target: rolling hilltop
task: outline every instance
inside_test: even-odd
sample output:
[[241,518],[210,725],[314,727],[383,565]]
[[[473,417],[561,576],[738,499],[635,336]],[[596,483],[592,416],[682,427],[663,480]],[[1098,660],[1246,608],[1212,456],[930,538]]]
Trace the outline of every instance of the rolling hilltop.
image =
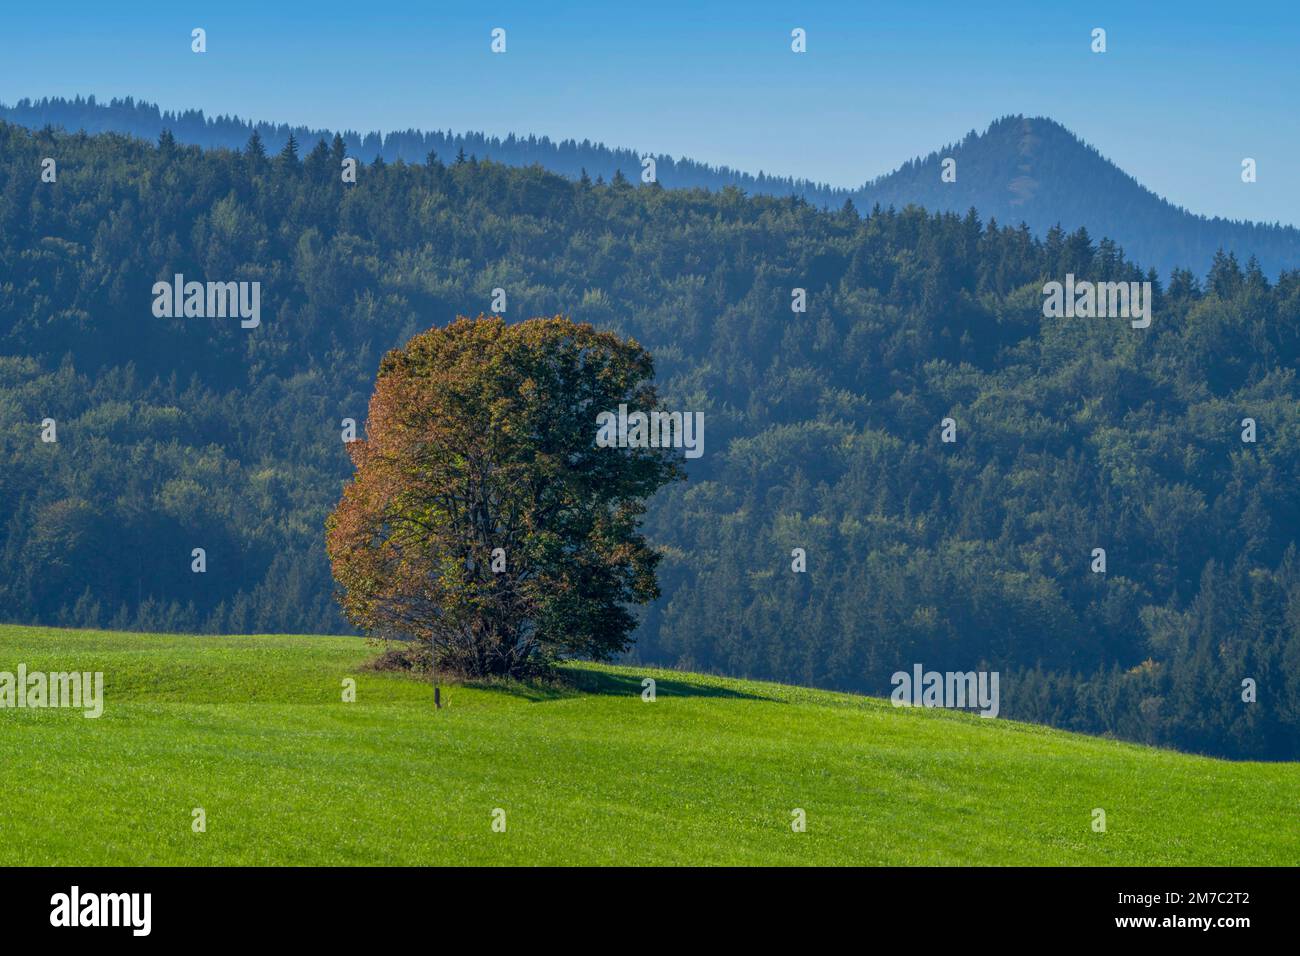
[[[738,188],[755,195],[800,196],[819,206],[837,209],[850,199],[860,210],[914,204],[932,211],[965,212],[973,206],[983,218],[1014,226],[1024,221],[1040,238],[1058,223],[1067,233],[1083,226],[1096,238],[1109,237],[1124,249],[1129,258],[1166,275],[1175,267],[1208,270],[1217,250],[1234,253],[1243,264],[1254,255],[1267,275],[1300,267],[1300,229],[1199,216],[1166,202],[1053,120],[1040,117],[1007,116],[927,156],[906,161],[895,171],[857,188],[835,188],[805,180],[715,166],[656,153],[658,181],[668,188]],[[100,102],[93,98],[21,100],[11,106],[0,104],[0,119],[33,128],[51,125],[73,131],[124,133],[155,141],[167,129],[179,142],[210,148],[242,149],[255,129],[269,151],[279,151],[292,135],[305,151],[320,140],[331,141],[336,131],[222,116],[207,117],[202,110],[164,111],[156,105],[128,98]],[[389,162],[424,163],[431,151],[449,162],[461,154],[517,166],[537,164],[574,180],[584,173],[608,180],[619,174],[639,182],[643,151],[534,135],[492,137],[481,133],[407,130],[386,133],[339,131],[348,153],[369,162],[378,156]],[[940,163],[946,156],[958,160],[957,182],[940,182]]]
[[[642,668],[575,667],[564,684],[443,687],[445,708],[434,710],[432,686],[407,676],[366,670],[375,652],[355,638],[144,635],[0,626],[0,669],[103,671],[104,715],[91,720],[72,710],[1,710],[0,865],[872,864],[1061,865],[1293,865],[1300,856],[1300,832],[1291,823],[1300,791],[1300,766],[1229,763],[954,712],[896,708],[881,700]],[[642,678],[656,678],[656,701],[642,701]],[[344,679],[356,679],[356,702],[342,700]],[[806,832],[792,831],[795,808],[806,813]],[[203,810],[206,832],[193,832],[194,809]],[[504,810],[505,832],[492,830],[494,810]],[[1105,811],[1106,832],[1092,829],[1097,809]]]

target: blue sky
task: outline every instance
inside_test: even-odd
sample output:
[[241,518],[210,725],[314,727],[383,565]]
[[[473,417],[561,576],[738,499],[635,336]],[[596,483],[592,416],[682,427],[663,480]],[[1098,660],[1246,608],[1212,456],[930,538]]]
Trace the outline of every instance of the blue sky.
[[[315,2],[308,4],[139,2],[8,4],[0,17],[0,102],[46,95],[136,96],[164,106],[331,128],[434,128],[584,138],[742,168],[854,186],[1010,113],[1050,116],[1071,129],[1152,189],[1197,213],[1300,224],[1300,128],[1294,99],[1300,90],[1300,4],[1286,3],[931,2],[855,3],[562,3]],[[1259,182],[1242,184],[1239,166],[1246,155],[1258,160]],[[190,53],[190,29],[207,29],[209,53]],[[790,53],[790,29],[807,29],[808,54]],[[507,54],[488,51],[492,27],[507,29]],[[1107,29],[1108,53],[1090,53],[1090,31]]]

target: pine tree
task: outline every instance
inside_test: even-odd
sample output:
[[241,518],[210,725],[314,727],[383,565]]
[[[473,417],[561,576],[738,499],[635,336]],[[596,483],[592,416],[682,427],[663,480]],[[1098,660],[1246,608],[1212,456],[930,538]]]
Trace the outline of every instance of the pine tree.
[[245,154],[250,157],[264,159],[266,156],[266,151],[259,133],[255,128],[249,139],[245,149]]
[[282,164],[290,166],[297,166],[299,162],[299,150],[297,142],[291,131],[284,147],[279,154],[279,159]]
[[323,178],[329,173],[330,149],[324,138],[321,138],[307,158],[305,166],[312,177],[319,179]]

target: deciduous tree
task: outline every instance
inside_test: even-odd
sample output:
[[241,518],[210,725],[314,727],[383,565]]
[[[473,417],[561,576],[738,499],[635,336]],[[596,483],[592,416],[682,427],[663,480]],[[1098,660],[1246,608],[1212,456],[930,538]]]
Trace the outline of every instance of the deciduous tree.
[[429,643],[437,666],[472,675],[521,673],[566,654],[601,659],[626,649],[636,621],[628,607],[659,595],[654,571],[659,558],[638,530],[644,502],[660,486],[683,473],[668,449],[596,447],[596,416],[621,404],[648,412],[658,407],[651,355],[634,342],[556,317],[511,324],[480,316],[430,330],[384,356],[370,407],[366,438],[349,446],[357,472],[327,523],[327,547],[345,613],[354,624],[376,636],[412,638]]

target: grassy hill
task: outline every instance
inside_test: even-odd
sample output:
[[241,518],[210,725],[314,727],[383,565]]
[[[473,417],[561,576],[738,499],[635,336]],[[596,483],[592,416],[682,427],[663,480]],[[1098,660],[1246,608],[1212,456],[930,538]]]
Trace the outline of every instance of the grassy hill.
[[[1300,765],[1231,763],[951,712],[897,709],[885,701],[776,685],[644,669],[581,666],[568,671],[575,687],[457,686],[444,690],[445,709],[434,710],[432,686],[406,676],[365,670],[375,652],[358,639],[298,636],[196,637],[0,626],[0,671],[102,670],[107,704],[99,720],[66,710],[0,710],[0,865],[95,864],[1286,864],[1300,863],[1300,831],[1293,822],[1300,791]],[[658,681],[655,703],[640,699],[645,675]],[[206,810],[207,832],[191,832],[191,810]],[[807,832],[790,829],[792,808],[807,811]],[[357,702],[342,703],[342,681],[356,678]],[[1107,833],[1089,826],[1096,806],[1107,811]],[[493,809],[506,810],[506,832],[492,832]]]

